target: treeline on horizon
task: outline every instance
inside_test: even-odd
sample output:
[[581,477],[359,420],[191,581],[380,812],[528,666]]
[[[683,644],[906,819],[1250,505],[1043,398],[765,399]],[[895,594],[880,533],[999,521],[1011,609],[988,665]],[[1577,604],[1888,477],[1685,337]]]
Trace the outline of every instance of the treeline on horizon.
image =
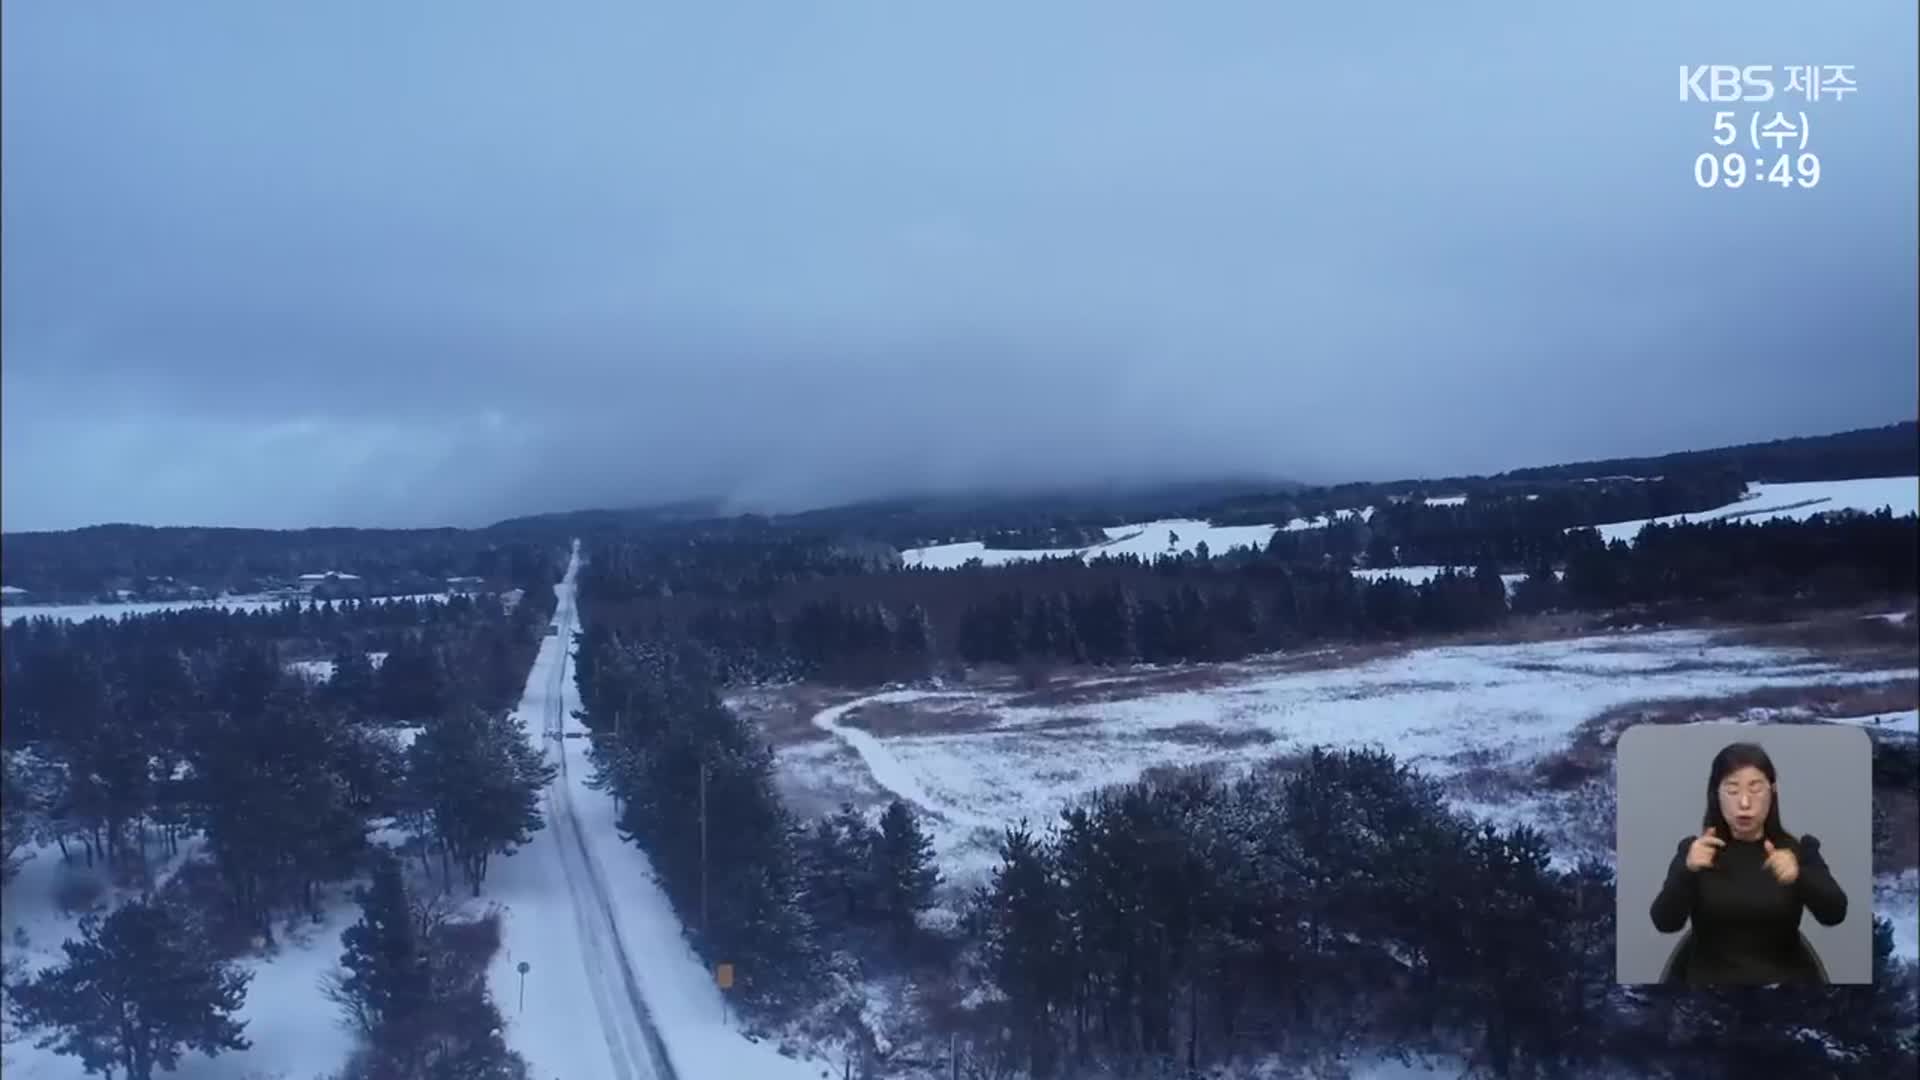
[[[933,496],[876,500],[774,517],[754,514],[727,516],[720,500],[701,500],[629,510],[586,510],[515,518],[481,530],[319,528],[291,530],[103,525],[64,531],[6,533],[0,548],[0,580],[43,601],[85,602],[117,588],[170,579],[216,592],[253,593],[265,582],[330,570],[358,574],[374,596],[437,591],[449,577],[515,577],[530,548],[558,545],[578,536],[597,541],[644,533],[661,543],[740,541],[759,543],[794,535],[903,548],[978,539],[1000,548],[1066,548],[1099,542],[1105,528],[1160,518],[1199,518],[1221,524],[1271,524],[1370,507],[1407,519],[1404,531],[1425,542],[1436,529],[1454,534],[1493,526],[1535,533],[1709,509],[1735,501],[1745,483],[1912,476],[1920,465],[1920,424],[1910,421],[1883,427],[1700,451],[1513,470],[1504,474],[1315,486],[1227,481],[1021,495]],[[1418,542],[1400,552],[1399,563],[1440,562],[1477,565],[1480,558],[1426,549]],[[1423,508],[1423,496],[1468,495],[1467,507]],[[1420,509],[1455,510],[1455,519],[1418,517]]]
[[212,595],[261,593],[270,583],[291,581],[303,574],[335,572],[357,575],[355,587],[374,597],[445,592],[449,577],[473,577],[489,583],[551,581],[544,571],[566,538],[519,538],[460,529],[380,530],[333,528],[282,530],[104,525],[62,532],[8,533],[0,545],[0,578],[9,586],[27,590],[35,602],[86,603],[124,587],[137,595],[154,582],[200,587]]
[[1468,495],[1471,502],[1523,501],[1566,490],[1577,494],[1581,508],[1553,524],[1568,527],[1711,509],[1734,501],[1741,484],[1913,476],[1920,467],[1920,424],[1908,421],[1883,427],[1643,458],[1628,458],[1521,469],[1492,476],[1441,477],[1319,486],[1274,481],[1232,480],[994,494],[897,496],[771,517],[750,513],[727,516],[720,499],[620,510],[583,510],[518,518],[500,526],[601,541],[643,532],[669,543],[695,536],[758,540],[797,533],[826,538],[865,537],[900,549],[971,540],[1017,550],[1079,546],[1102,540],[1102,528],[1159,519],[1198,518],[1221,524],[1269,524],[1431,496]]
[[[1913,552],[1920,546],[1920,521],[1883,512],[1752,523],[1735,521],[1650,526],[1633,542],[1603,543],[1594,530],[1553,531],[1551,546],[1497,545],[1483,532],[1465,546],[1481,557],[1415,586],[1392,576],[1369,581],[1346,569],[1370,547],[1394,542],[1402,517],[1381,519],[1381,542],[1362,521],[1276,535],[1267,550],[1183,554],[1147,562],[1135,557],[1065,558],[947,570],[880,570],[828,543],[799,539],[662,544],[644,537],[594,547],[580,579],[601,624],[632,637],[681,637],[700,644],[726,683],[799,678],[858,685],[910,680],[973,663],[1109,664],[1214,661],[1329,642],[1368,642],[1493,628],[1514,615],[1559,612],[1602,614],[1635,607],[1652,619],[1705,615],[1770,620],[1790,611],[1913,596],[1920,588]],[[1523,576],[1510,590],[1501,570],[1517,563]]]
[[[795,1025],[852,1040],[854,1075],[886,1075],[909,1063],[938,1068],[951,1046],[970,1075],[1065,1077],[1097,1075],[1185,1076],[1282,1052],[1300,1060],[1360,1045],[1464,1055],[1498,1077],[1558,1076],[1583,1068],[1677,1077],[1876,1077],[1911,1072],[1916,1050],[1914,970],[1894,959],[1891,924],[1876,921],[1873,987],[1705,993],[1623,988],[1613,982],[1614,874],[1601,862],[1555,869],[1544,838],[1526,827],[1496,829],[1453,812],[1436,784],[1380,751],[1307,752],[1230,781],[1202,771],[1161,774],[1084,799],[1057,819],[1007,829],[990,880],[934,919],[936,874],[924,830],[909,806],[895,802],[877,820],[850,807],[808,822],[786,811],[775,788],[771,753],[754,729],[721,703],[712,659],[688,640],[625,634],[605,621],[601,581],[582,583],[583,635],[577,670],[598,783],[619,798],[621,833],[646,851],[695,948],[706,961],[736,965],[737,1001],[754,1027]],[[889,1049],[874,1044],[857,1025],[864,982],[912,973],[930,1029]]]
[[[1920,470],[1920,423],[1907,421],[1882,427],[1646,457],[1624,458],[1517,469],[1491,476],[1470,476],[1337,485],[1272,496],[1242,496],[1203,506],[1196,515],[1227,523],[1274,523],[1272,512],[1290,501],[1315,513],[1386,504],[1401,498],[1468,495],[1469,502],[1522,502],[1562,495],[1603,495],[1557,523],[1572,526],[1702,511],[1731,503],[1742,489],[1727,484],[1803,482],[1913,476]],[[1644,512],[1634,511],[1634,501],[1643,500]]]

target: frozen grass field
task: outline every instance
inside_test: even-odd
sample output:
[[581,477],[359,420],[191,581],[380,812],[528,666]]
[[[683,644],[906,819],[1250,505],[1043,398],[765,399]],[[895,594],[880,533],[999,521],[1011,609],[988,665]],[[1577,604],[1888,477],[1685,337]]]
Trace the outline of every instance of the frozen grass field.
[[[1747,720],[1854,722],[1895,738],[1914,731],[1920,672],[1908,658],[1870,661],[1794,648],[1732,644],[1710,630],[1605,634],[1520,644],[1455,645],[1351,656],[1332,650],[1188,669],[1133,669],[1028,688],[1001,682],[961,687],[893,690],[856,698],[814,696],[808,723],[797,724],[781,692],[761,691],[734,698],[736,706],[771,719],[783,794],[802,815],[822,814],[844,799],[869,808],[899,796],[922,810],[953,893],[981,883],[994,863],[1001,830],[1023,819],[1045,827],[1074,799],[1159,769],[1193,766],[1235,770],[1313,747],[1380,747],[1442,781],[1456,808],[1501,825],[1528,822],[1547,832],[1563,865],[1588,855],[1612,858],[1610,739],[1625,722]],[[1555,771],[1585,753],[1589,768]],[[1886,888],[1886,903],[1906,895],[1895,882]]]

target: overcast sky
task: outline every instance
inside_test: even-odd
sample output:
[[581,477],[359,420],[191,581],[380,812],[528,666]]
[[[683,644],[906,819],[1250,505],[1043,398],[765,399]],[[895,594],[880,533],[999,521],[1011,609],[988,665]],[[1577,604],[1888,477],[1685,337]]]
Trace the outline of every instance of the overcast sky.
[[[951,2],[153,4],[7,0],[1,32],[4,286],[0,511],[8,531],[115,521],[273,526],[477,524],[517,514],[715,494],[771,510],[912,490],[1259,473],[1317,482],[1460,473],[1831,431],[1913,418],[1916,398],[1916,7],[1913,0],[1391,4]],[[1819,187],[1699,190],[1692,163],[1711,143],[1715,108],[1807,110]],[[1836,103],[1680,104],[1680,64],[1852,64],[1859,91]]]

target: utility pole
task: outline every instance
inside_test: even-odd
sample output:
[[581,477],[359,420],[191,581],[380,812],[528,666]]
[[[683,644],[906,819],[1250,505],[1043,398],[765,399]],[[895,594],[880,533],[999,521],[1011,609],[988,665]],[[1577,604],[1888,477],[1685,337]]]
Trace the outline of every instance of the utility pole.
[[708,830],[707,797],[708,769],[705,760],[701,763],[699,779],[700,878],[701,930],[703,938],[707,935],[709,926],[708,915]]

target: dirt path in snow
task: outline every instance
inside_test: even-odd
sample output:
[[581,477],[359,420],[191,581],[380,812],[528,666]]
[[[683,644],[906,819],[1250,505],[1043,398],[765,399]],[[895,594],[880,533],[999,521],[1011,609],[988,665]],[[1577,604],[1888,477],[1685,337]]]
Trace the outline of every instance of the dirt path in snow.
[[821,710],[812,717],[813,725],[846,745],[858,755],[878,785],[918,809],[958,825],[999,829],[1003,827],[1003,822],[967,812],[946,804],[929,793],[911,769],[904,765],[881,740],[869,732],[841,725],[839,720],[864,706],[912,701],[929,695],[921,691],[891,691],[860,698]]

